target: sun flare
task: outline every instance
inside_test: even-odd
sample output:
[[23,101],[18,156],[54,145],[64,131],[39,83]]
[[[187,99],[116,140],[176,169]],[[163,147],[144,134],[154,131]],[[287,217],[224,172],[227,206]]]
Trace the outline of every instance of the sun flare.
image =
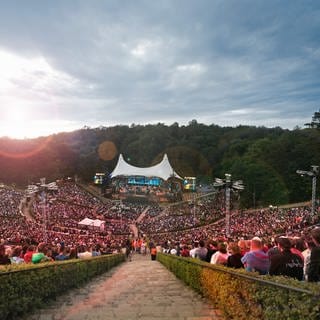
[[41,136],[45,136],[55,132],[70,131],[70,126],[76,126],[69,120],[62,120],[59,114],[58,105],[68,101],[68,94],[73,94],[73,90],[77,84],[77,79],[55,68],[42,55],[31,57],[23,57],[4,50],[0,49],[0,137],[7,137],[20,139],[29,138],[35,138]]
[[3,122],[1,131],[5,132],[8,137],[20,139],[31,135],[32,133],[32,127],[30,122],[31,120],[27,111],[21,108],[16,108],[10,107],[5,110],[2,121]]

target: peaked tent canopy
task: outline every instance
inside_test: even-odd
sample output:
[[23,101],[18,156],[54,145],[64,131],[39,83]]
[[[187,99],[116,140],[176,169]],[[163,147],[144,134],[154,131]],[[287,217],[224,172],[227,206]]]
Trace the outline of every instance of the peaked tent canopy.
[[168,180],[172,176],[179,179],[182,179],[174,170],[169,162],[167,154],[165,154],[161,162],[153,166],[149,167],[138,167],[131,165],[124,160],[122,154],[120,154],[117,164],[110,176],[113,178],[117,176],[137,176],[154,177],[158,177],[164,180]]
[[97,219],[93,219],[85,218],[79,222],[78,225],[82,226],[86,226],[91,227],[97,229],[104,230],[105,226],[105,221],[104,221]]

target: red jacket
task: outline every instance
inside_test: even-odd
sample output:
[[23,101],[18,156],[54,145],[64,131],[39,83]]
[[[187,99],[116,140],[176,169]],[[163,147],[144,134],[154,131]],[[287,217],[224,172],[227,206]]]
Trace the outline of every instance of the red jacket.
[[31,263],[33,253],[35,252],[32,251],[27,251],[24,255],[23,257],[26,264],[27,263]]

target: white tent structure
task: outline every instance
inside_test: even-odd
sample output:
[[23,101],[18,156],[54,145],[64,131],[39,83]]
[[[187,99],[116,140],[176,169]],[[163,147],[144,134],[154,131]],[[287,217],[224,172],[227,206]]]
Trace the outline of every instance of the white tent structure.
[[150,167],[138,167],[131,165],[124,160],[122,154],[120,154],[117,164],[110,176],[113,178],[119,176],[135,176],[154,177],[158,177],[166,181],[171,177],[174,177],[183,180],[174,170],[169,162],[167,154],[164,154],[162,161],[155,165]]
[[96,229],[96,230],[98,229],[102,231],[104,231],[105,227],[105,221],[104,221],[97,219],[92,219],[86,218],[82,220],[77,224],[81,227],[85,226],[89,228]]

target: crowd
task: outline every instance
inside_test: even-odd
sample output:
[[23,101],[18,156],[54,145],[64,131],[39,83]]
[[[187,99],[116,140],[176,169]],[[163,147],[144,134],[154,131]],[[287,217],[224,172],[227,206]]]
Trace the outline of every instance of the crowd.
[[213,264],[223,265],[232,268],[242,268],[250,272],[256,272],[262,275],[280,275],[294,278],[298,280],[304,280],[312,282],[320,282],[320,227],[315,227],[310,230],[308,237],[294,238],[286,236],[278,236],[268,243],[256,236],[249,240],[240,239],[239,241],[227,241],[224,239],[213,239],[207,242],[203,240],[197,241],[192,244],[185,243],[166,241],[161,245],[159,250],[165,253],[194,258]]
[[[227,240],[234,240],[242,238],[249,239],[255,236],[259,236],[270,240],[275,234],[285,234],[292,237],[303,235],[309,227],[318,223],[318,214],[311,218],[311,207],[295,207],[293,208],[276,208],[258,209],[254,211],[247,212],[239,211],[234,211],[231,216],[230,223],[230,234]],[[183,240],[190,242],[201,239],[208,239],[226,237],[225,220],[223,213],[219,219],[213,223],[190,229],[186,229],[182,223],[180,230],[173,230],[153,233],[153,226],[150,233],[147,229],[143,229],[145,233],[150,234],[157,241],[161,241],[168,238],[174,242],[180,242]]]
[[2,243],[0,245],[0,265],[15,264],[26,264],[31,263],[36,264],[41,262],[58,261],[73,259],[85,259],[105,254],[118,253],[124,245],[120,243],[116,246],[111,246],[99,243],[91,245],[82,244],[74,245],[67,245],[63,242],[52,244],[42,242],[37,245],[30,244],[18,245],[10,245]]
[[[209,197],[194,198],[189,201],[164,207],[155,204],[147,205],[116,201],[110,201],[103,203],[73,182],[59,183],[58,190],[52,193],[29,195],[27,201],[23,192],[7,188],[0,189],[1,204],[0,209],[0,264],[9,263],[26,263],[45,260],[61,260],[71,258],[81,258],[113,252],[119,252],[129,238],[136,238],[132,247],[134,251],[145,252],[151,243],[160,246],[164,252],[201,259],[211,263],[217,263],[232,267],[245,268],[249,271],[256,271],[262,274],[285,274],[303,280],[318,281],[314,274],[315,268],[312,263],[314,256],[319,257],[318,249],[320,241],[320,236],[314,227],[318,222],[318,214],[312,217],[310,207],[276,208],[259,209],[251,211],[232,210],[230,226],[230,231],[226,237],[224,201],[219,194]],[[79,221],[85,218],[105,220],[105,230],[79,226]],[[137,226],[140,234],[132,234],[131,224]],[[294,267],[284,269],[283,264]],[[258,265],[251,264],[258,261]]]
[[[13,244],[37,244],[44,241],[54,245],[61,243],[66,243],[73,246],[80,244],[85,244],[89,246],[93,246],[97,244],[106,245],[112,248],[119,246],[119,243],[128,237],[131,232],[129,226],[139,214],[139,209],[126,207],[127,212],[119,213],[119,209],[112,202],[104,204],[94,197],[83,190],[74,183],[70,182],[59,183],[59,191],[50,192],[46,192],[45,197],[42,192],[32,195],[26,195],[22,192],[18,192],[11,188],[6,188],[0,189],[1,202],[0,213],[0,238],[3,242]],[[86,217],[94,219],[102,219],[106,222],[104,230],[96,230],[89,227],[80,227],[79,222]]]
[[179,203],[175,205],[168,206],[167,208],[160,211],[158,215],[149,215],[138,225],[141,231],[148,234],[155,234],[178,231],[191,229],[210,224],[222,218],[225,214],[224,204],[221,197],[221,194],[217,193],[217,194],[206,197],[195,198],[192,200]]
[[20,212],[21,208],[20,207],[21,200],[23,199],[23,192],[15,190],[11,188],[10,189],[4,188],[0,188],[0,213],[1,217],[5,217],[3,216],[9,217],[14,216],[21,213]]

